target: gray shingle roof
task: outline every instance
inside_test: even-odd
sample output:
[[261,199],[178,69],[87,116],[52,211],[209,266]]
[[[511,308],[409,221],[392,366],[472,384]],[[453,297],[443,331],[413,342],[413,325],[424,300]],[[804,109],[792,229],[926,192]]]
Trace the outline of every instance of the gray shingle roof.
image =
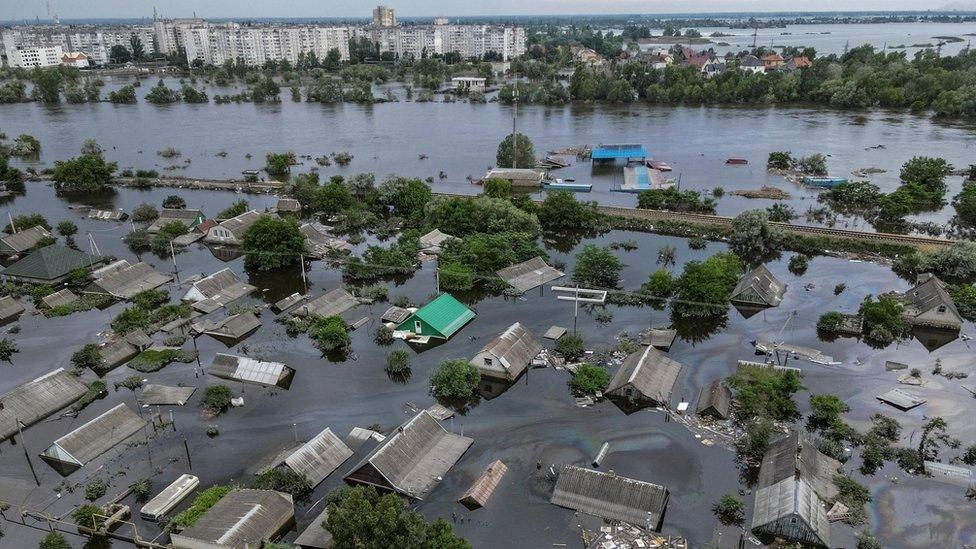
[[472,361],[482,374],[514,380],[519,377],[543,347],[529,329],[517,322],[510,326],[501,334],[490,342],[476,355],[476,359],[485,356],[489,356],[493,362],[489,365],[483,360],[476,360]]
[[41,298],[40,308],[52,308],[70,304],[79,299],[80,298],[69,289],[65,288]]
[[764,265],[760,265],[744,275],[738,282],[731,295],[732,302],[766,306],[777,306],[782,300],[786,290],[786,285],[782,284]]
[[646,529],[656,529],[665,511],[670,494],[666,488],[651,483],[617,475],[565,464],[560,471],[550,502],[556,505],[606,519],[621,521]]
[[698,414],[706,413],[722,419],[728,418],[731,405],[732,396],[730,390],[721,378],[715,380],[710,384],[701,390],[696,410]]
[[143,388],[140,400],[143,405],[185,405],[195,391],[195,387],[187,387],[167,386],[155,384],[146,384]]

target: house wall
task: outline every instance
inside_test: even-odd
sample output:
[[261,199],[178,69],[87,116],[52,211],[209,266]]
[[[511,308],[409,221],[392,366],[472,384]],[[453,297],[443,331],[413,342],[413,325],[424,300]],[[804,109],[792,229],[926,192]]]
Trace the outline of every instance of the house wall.
[[961,327],[961,319],[955,315],[946,307],[945,311],[940,313],[937,307],[924,312],[915,317],[912,321],[912,323],[935,327],[944,327],[957,329]]
[[[486,351],[482,351],[469,361],[478,369],[479,373],[483,376],[506,380],[510,379],[508,374],[502,365],[499,358],[491,353]],[[491,364],[486,363],[486,359],[490,360]]]
[[628,383],[613,391],[606,393],[609,396],[620,398],[625,398],[631,401],[638,402],[653,402],[655,401],[642,393],[632,384]]

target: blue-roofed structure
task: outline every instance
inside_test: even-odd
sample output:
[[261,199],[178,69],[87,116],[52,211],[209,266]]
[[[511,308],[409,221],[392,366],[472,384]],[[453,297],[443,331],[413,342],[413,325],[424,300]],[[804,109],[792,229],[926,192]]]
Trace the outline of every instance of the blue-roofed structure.
[[621,159],[625,160],[634,159],[644,160],[648,156],[648,152],[644,146],[640,144],[600,144],[592,151],[591,158],[595,161],[611,161]]

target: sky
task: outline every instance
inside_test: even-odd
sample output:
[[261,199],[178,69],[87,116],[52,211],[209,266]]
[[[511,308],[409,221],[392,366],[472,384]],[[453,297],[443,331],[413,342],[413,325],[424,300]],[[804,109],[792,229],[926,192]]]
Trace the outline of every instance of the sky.
[[[825,11],[920,10],[952,8],[976,9],[976,0],[820,0],[808,3],[798,3],[794,0],[479,0],[387,0],[387,4],[395,9],[400,16],[528,15],[643,13],[696,13],[742,11],[787,11],[808,10]],[[163,17],[188,17],[194,14],[201,17],[367,17],[371,16],[372,2],[360,0],[50,0],[51,10],[65,19],[94,18],[151,18],[154,5]],[[0,0],[0,20],[48,18],[47,0]]]

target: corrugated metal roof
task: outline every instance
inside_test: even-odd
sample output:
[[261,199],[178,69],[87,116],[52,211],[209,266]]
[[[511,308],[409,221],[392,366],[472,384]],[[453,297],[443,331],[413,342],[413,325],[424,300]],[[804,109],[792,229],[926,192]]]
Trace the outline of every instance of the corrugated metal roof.
[[202,211],[197,209],[177,209],[163,208],[160,213],[159,217],[155,220],[147,227],[147,231],[151,233],[156,233],[165,225],[173,221],[179,221],[185,224],[188,228],[192,228],[204,218]]
[[12,254],[18,254],[31,249],[39,243],[43,239],[51,236],[50,232],[42,226],[34,226],[6,236],[1,239],[0,251]]
[[326,428],[284,460],[286,465],[297,474],[304,475],[311,483],[313,487],[318,485],[354,453],[332,432],[330,428]]
[[425,249],[436,248],[440,248],[446,242],[457,238],[453,236],[443,232],[438,229],[435,229],[420,237],[419,241],[421,248]]
[[[658,403],[667,405],[670,401],[671,392],[681,369],[681,364],[671,359],[656,349],[647,345],[644,350],[634,352],[627,356],[610,383],[606,391],[607,394],[626,391],[625,386],[630,385],[642,396]],[[626,396],[624,393],[616,396]]]
[[287,379],[295,370],[279,362],[262,361],[245,357],[221,353],[217,353],[208,369],[208,373],[218,377],[253,383],[268,386],[275,386]]
[[662,486],[610,473],[606,473],[571,465],[564,465],[560,471],[550,502],[556,505],[606,519],[624,522],[647,529],[656,529],[665,511],[669,497],[669,491]]
[[294,316],[305,317],[311,316],[326,317],[339,315],[360,304],[355,297],[343,288],[336,288],[319,297],[296,308],[290,313]]
[[185,405],[195,391],[196,387],[183,387],[167,386],[155,384],[148,384],[143,387],[140,401],[145,405]]
[[5,321],[18,315],[24,312],[25,308],[18,300],[11,296],[7,295],[0,298],[0,320]]
[[211,312],[247,295],[256,289],[255,286],[245,283],[228,267],[195,282],[182,299],[194,302],[193,307],[204,312]]
[[563,277],[564,273],[550,266],[540,257],[536,257],[529,260],[497,271],[497,275],[511,285],[519,292],[524,292],[539,286]]
[[105,258],[56,244],[52,244],[35,251],[5,269],[4,274],[11,277],[41,281],[54,281],[64,277],[72,270],[79,267],[89,268],[92,264],[102,262]]
[[171,540],[175,549],[200,549],[201,547],[256,548],[280,534],[294,520],[294,507],[291,495],[275,491],[244,489],[229,492],[200,517],[195,525],[179,533],[171,535]]
[[147,423],[124,403],[121,403],[55,441],[42,455],[47,458],[77,465],[83,465],[99,456],[142,429]]
[[925,403],[926,400],[899,388],[894,388],[877,396],[878,399],[894,406],[902,410],[908,410]]
[[782,284],[764,265],[760,265],[744,275],[738,282],[731,295],[731,302],[770,306],[777,306],[782,300],[786,290],[786,285]]
[[66,288],[48,295],[41,299],[40,307],[50,309],[52,308],[70,304],[78,300],[80,298],[70,290]]
[[771,535],[794,541],[800,541],[824,547],[829,546],[830,528],[827,512],[822,502],[810,485],[803,479],[786,478],[772,485],[761,487],[756,491],[752,528],[753,533]]
[[721,378],[715,380],[701,390],[696,410],[699,415],[705,412],[712,415],[716,415],[720,419],[724,419],[728,418],[731,405],[732,395],[730,390]]
[[469,489],[459,498],[459,502],[469,507],[483,507],[500,483],[507,470],[507,466],[500,460],[496,459],[488,465],[484,472],[480,475]]
[[243,338],[246,335],[261,326],[261,321],[252,311],[247,311],[239,314],[230,316],[215,324],[204,329],[204,333],[215,337],[234,340]]
[[322,526],[328,518],[328,506],[312,520],[312,522],[306,527],[294,541],[295,545],[304,549],[331,549],[333,546],[333,536]]
[[139,292],[156,288],[172,280],[172,276],[158,272],[149,264],[142,262],[133,265],[129,265],[94,280],[85,291],[89,293],[107,294],[122,299],[130,299]]
[[[542,345],[534,336],[531,331],[517,321],[510,326],[500,335],[487,344],[476,356],[472,362],[483,375],[502,377],[511,380],[517,379],[528,366],[532,360],[542,349]],[[489,365],[484,358],[491,360]]]
[[346,476],[347,481],[364,482],[363,478],[357,474],[368,465],[377,471],[394,490],[416,499],[421,499],[427,495],[437,482],[460,458],[473,442],[473,439],[449,433],[426,411],[421,411],[391,434]]
[[86,393],[88,387],[75,376],[60,368],[16,387],[0,396],[0,440],[5,440],[18,432],[17,420],[24,426],[29,426],[42,419],[69,405]]
[[419,309],[401,325],[410,324],[413,317],[419,318],[445,337],[449,338],[468,322],[475,317],[475,313],[448,293],[444,293]]

